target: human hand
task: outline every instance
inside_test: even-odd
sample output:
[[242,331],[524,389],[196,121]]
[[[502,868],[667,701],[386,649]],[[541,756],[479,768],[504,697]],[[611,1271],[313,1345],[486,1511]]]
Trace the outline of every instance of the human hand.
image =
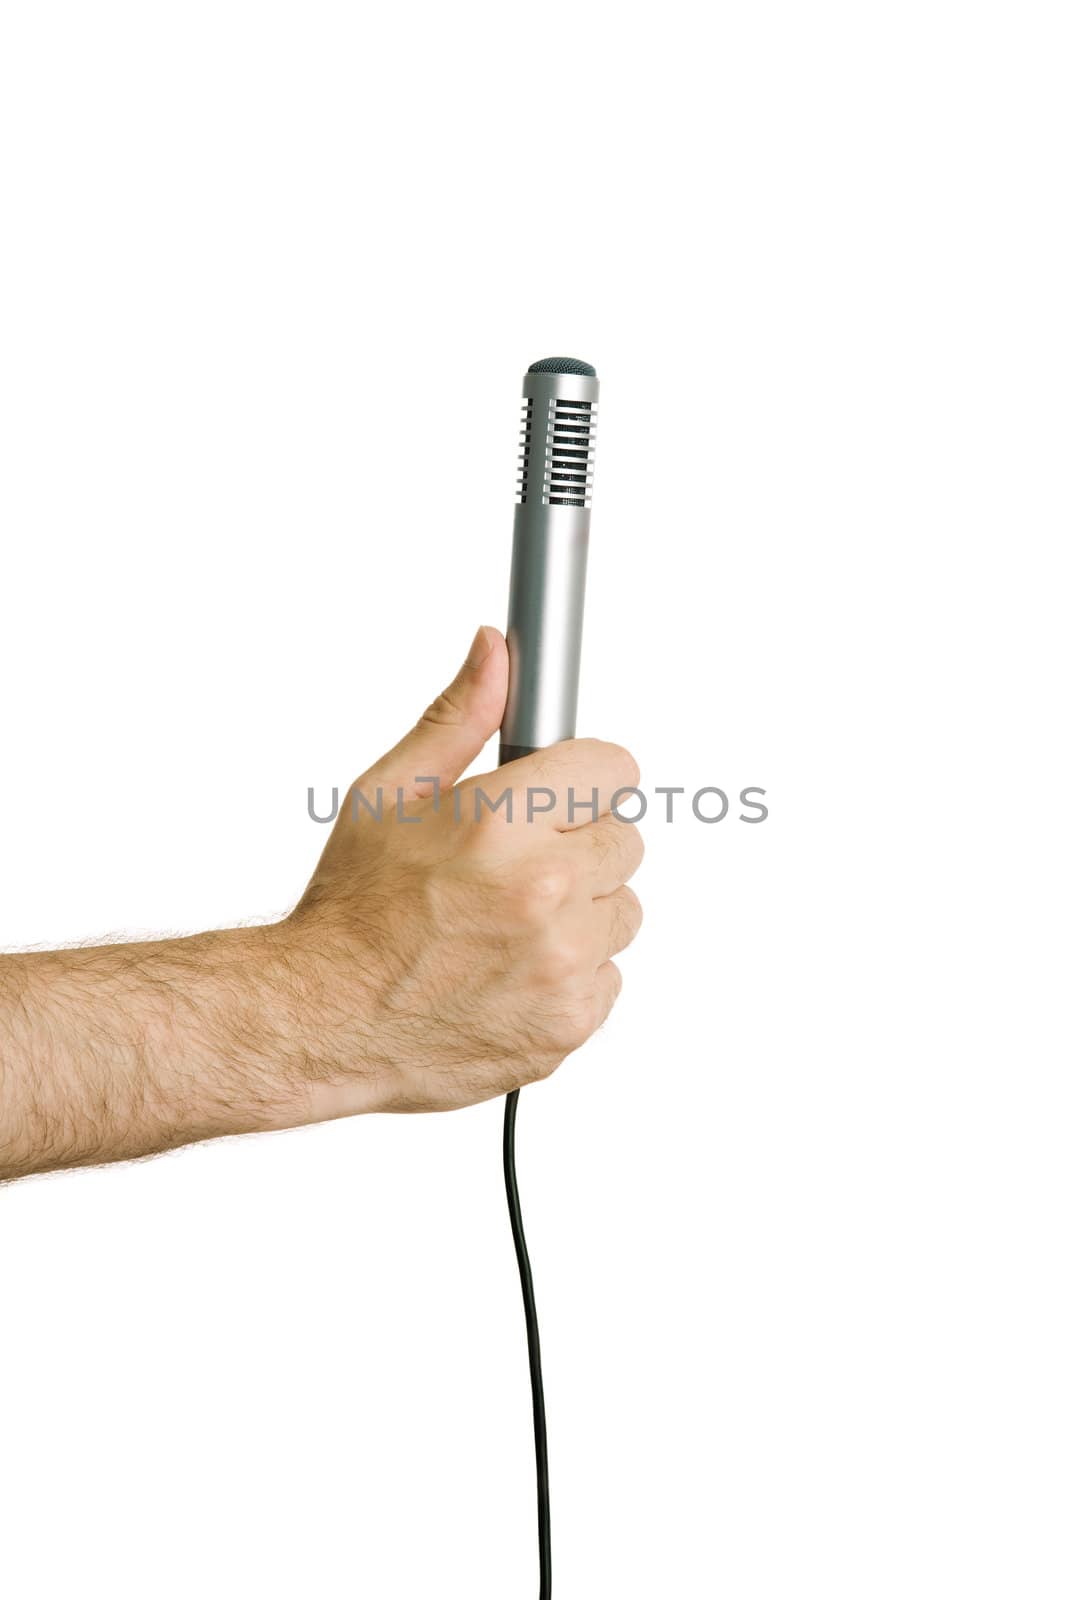
[[307,891],[295,911],[276,928],[307,1074],[314,1120],[366,1110],[411,1111],[451,1109],[487,1099],[548,1075],[603,1022],[619,994],[621,977],[613,957],[632,941],[641,923],[641,905],[627,883],[644,854],[638,830],[609,812],[613,794],[639,781],[633,756],[619,746],[590,739],[569,740],[478,777],[456,782],[501,722],[507,689],[507,649],[499,632],[482,628],[461,671],[404,739],[358,779],[347,797]]

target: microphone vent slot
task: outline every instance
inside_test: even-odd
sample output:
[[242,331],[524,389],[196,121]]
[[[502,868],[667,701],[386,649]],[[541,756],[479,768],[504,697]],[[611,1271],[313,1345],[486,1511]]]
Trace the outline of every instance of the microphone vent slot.
[[552,398],[549,403],[542,504],[586,508],[591,506],[597,412],[596,402]]
[[532,399],[527,398],[522,401],[522,409],[520,419],[519,465],[517,492],[517,503],[523,504],[527,503],[529,483],[530,458],[532,439],[533,405]]

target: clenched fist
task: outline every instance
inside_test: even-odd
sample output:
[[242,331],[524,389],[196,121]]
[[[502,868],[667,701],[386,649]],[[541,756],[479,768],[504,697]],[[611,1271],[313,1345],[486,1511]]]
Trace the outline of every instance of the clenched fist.
[[447,1109],[474,1103],[546,1076],[602,1023],[618,996],[621,978],[613,957],[628,945],[641,925],[641,907],[628,883],[644,852],[637,828],[611,814],[612,796],[639,781],[635,760],[620,746],[587,739],[568,741],[461,783],[456,781],[501,723],[507,688],[507,648],[499,632],[482,628],[460,673],[404,740],[359,779],[346,799],[315,874],[298,908],[280,929],[296,971],[316,971],[316,1002],[334,1021],[329,1030],[311,1028],[325,1048],[311,1064],[313,1116],[332,1116],[364,1109],[403,1111]]

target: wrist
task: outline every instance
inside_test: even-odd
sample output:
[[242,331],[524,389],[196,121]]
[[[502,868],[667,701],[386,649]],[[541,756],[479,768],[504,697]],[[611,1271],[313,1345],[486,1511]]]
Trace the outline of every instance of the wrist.
[[288,1127],[385,1109],[396,1070],[383,1045],[383,1030],[375,1025],[373,958],[348,929],[337,928],[326,913],[299,911],[268,927],[250,931],[262,936],[247,951],[251,981],[264,1017],[258,1049],[269,1054],[277,1088],[272,1127]]
[[[309,1095],[301,1068],[299,1018],[285,944],[279,933],[283,923],[221,930],[196,936],[198,977],[185,996],[190,1009],[178,1005],[170,1017],[171,1040],[168,1055],[180,1077],[188,1067],[200,1084],[198,1095],[218,1135],[281,1130],[308,1122]],[[164,1103],[181,1088],[164,1078],[160,1091]]]

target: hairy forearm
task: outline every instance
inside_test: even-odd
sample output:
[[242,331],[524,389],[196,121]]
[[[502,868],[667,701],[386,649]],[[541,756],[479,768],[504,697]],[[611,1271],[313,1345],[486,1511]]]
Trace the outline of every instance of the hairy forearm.
[[218,931],[181,939],[0,956],[0,1180],[66,1166],[129,1159],[215,1136],[286,1127],[309,1119],[310,1095],[306,1038],[294,1037],[293,1016],[301,981],[276,927]]

